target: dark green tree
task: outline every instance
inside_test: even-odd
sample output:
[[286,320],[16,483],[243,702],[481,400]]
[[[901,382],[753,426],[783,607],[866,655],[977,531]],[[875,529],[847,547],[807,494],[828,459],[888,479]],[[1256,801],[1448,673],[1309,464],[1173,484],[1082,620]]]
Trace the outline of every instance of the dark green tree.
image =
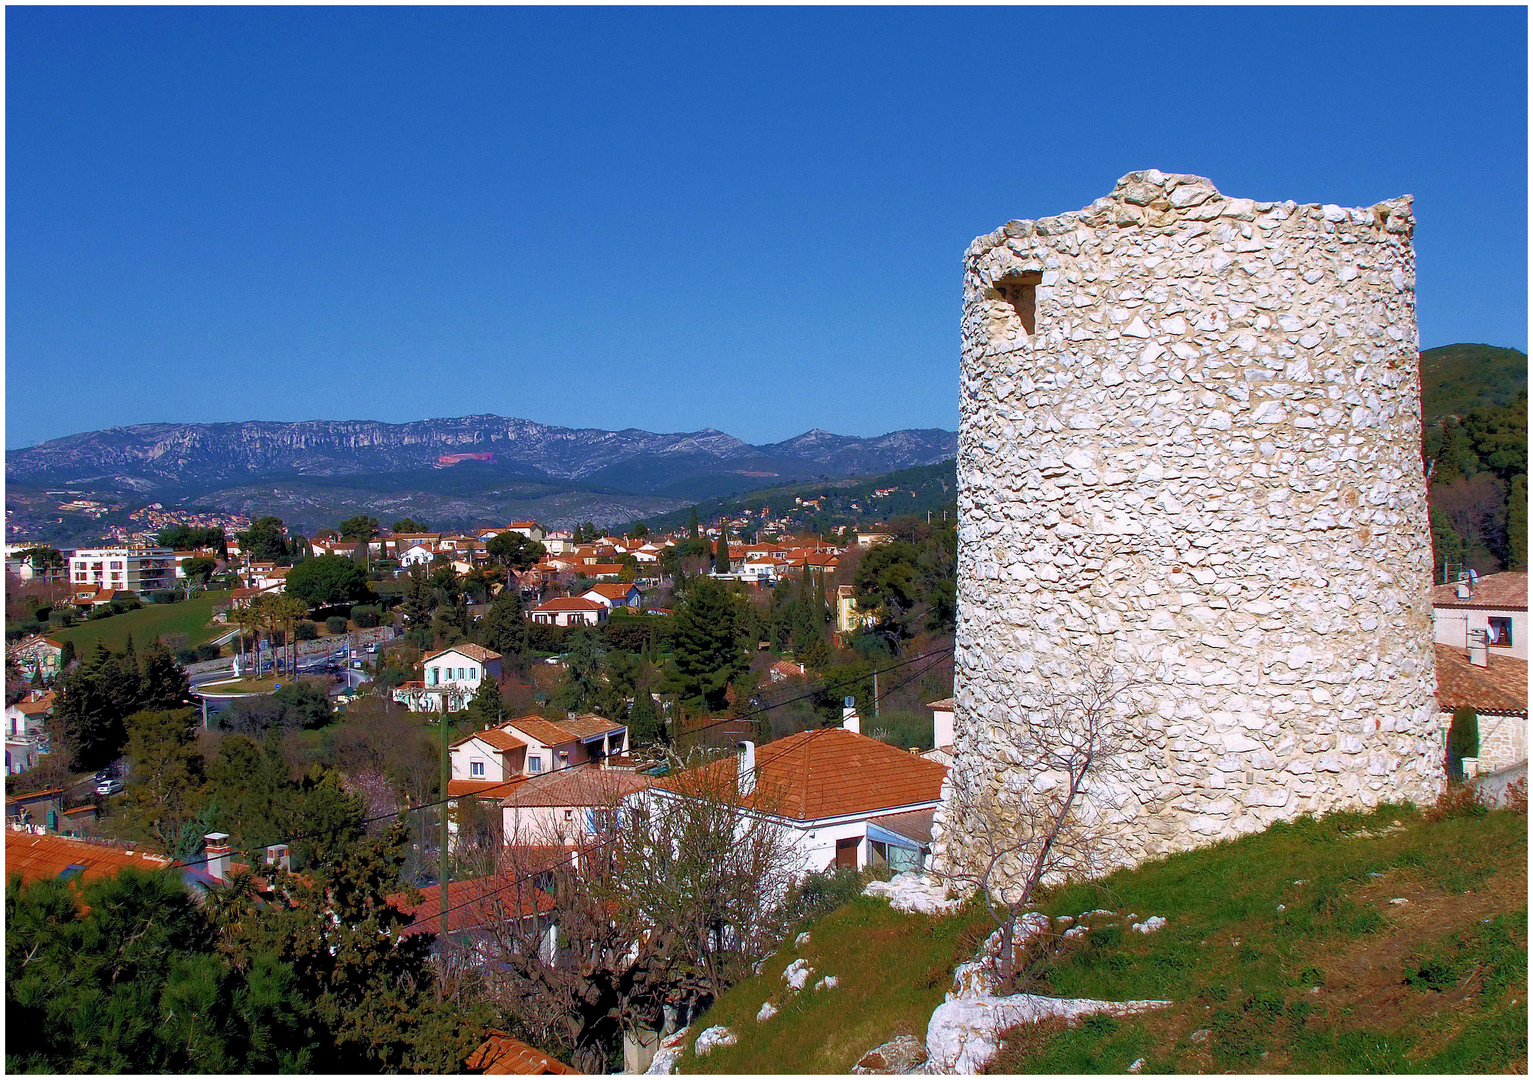
[[339,555],[323,555],[303,560],[287,574],[286,594],[300,598],[312,608],[366,601],[372,596],[364,571],[352,560]]
[[288,766],[274,735],[259,743],[243,735],[231,734],[221,740],[217,753],[207,765],[206,793],[208,804],[214,807],[215,829],[229,834],[231,846],[258,864],[264,856],[264,847],[278,838],[294,836],[303,829],[297,818],[299,787],[291,779]]
[[636,746],[651,746],[663,741],[664,729],[659,712],[656,707],[647,682],[642,681],[629,712],[628,722],[630,743]]
[[425,524],[412,518],[407,517],[394,522],[391,527],[391,531],[396,534],[414,534],[427,532],[428,528]]
[[286,530],[282,519],[274,516],[265,516],[253,522],[249,529],[237,535],[243,552],[251,561],[277,561],[285,558],[288,552],[285,540]]
[[509,717],[504,697],[498,685],[493,679],[485,678],[480,683],[467,708],[468,719],[477,731],[497,725]]
[[481,640],[489,648],[500,653],[515,666],[521,666],[521,659],[527,648],[527,623],[525,617],[525,603],[518,588],[513,583],[509,583],[495,599],[480,624]]
[[727,574],[731,572],[731,561],[728,547],[727,532],[722,530],[716,544],[714,566],[716,574]]
[[607,653],[601,642],[591,630],[582,628],[569,637],[565,657],[566,681],[554,696],[554,703],[560,708],[572,711],[583,711],[597,708],[603,695],[603,671]]
[[184,827],[201,813],[205,796],[204,758],[196,745],[201,723],[195,709],[138,711],[125,720],[128,737],[126,752],[131,768],[120,812],[130,831],[152,843],[156,849],[179,857],[186,857]]
[[688,538],[694,541],[700,539],[699,528],[699,524],[697,512],[697,508],[694,504],[689,510]]
[[176,709],[188,704],[190,689],[186,674],[166,647],[156,642],[145,652],[142,662],[142,676],[138,704],[141,708],[153,710]]
[[389,903],[389,895],[397,891],[409,832],[397,823],[381,834],[361,836],[346,847],[344,856],[319,862],[303,875],[261,871],[275,893],[274,902],[258,903],[251,878],[240,879],[215,905],[214,918],[221,931],[221,948],[238,971],[250,967],[261,955],[274,955],[292,969],[294,996],[302,1002],[314,1056],[307,1069],[314,1072],[459,1072],[466,1057],[481,1040],[489,1018],[483,1006],[438,997],[430,933],[404,935],[412,920]]
[[487,541],[485,547],[487,553],[503,567],[520,572],[526,570],[538,562],[547,553],[544,545],[517,532],[503,532]]
[[738,600],[722,583],[700,577],[691,587],[676,614],[675,632],[672,643],[674,672],[670,681],[673,689],[687,700],[714,709],[723,708],[728,684],[750,666],[742,645]]
[[380,526],[376,518],[363,514],[359,514],[342,521],[338,530],[343,539],[356,542],[359,546],[359,551],[365,566],[370,562],[370,542],[379,534]]
[[308,1071],[315,1064],[290,965],[280,964],[269,951],[253,951],[237,966],[217,952],[217,938],[205,915],[173,873],[128,869],[115,876],[88,881],[77,891],[71,883],[47,879],[22,887],[19,875],[11,875],[6,892],[6,950],[7,1067],[12,1071],[107,1073],[222,1073]]
[[216,560],[208,557],[195,557],[185,561],[183,568],[188,584],[192,586],[207,586],[217,566]]

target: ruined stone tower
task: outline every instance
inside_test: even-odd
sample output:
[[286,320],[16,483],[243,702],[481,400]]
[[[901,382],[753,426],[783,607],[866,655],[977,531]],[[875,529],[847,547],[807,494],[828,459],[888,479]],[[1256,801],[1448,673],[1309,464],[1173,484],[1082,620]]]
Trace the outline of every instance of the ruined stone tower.
[[[959,471],[960,532],[954,790],[984,789],[1024,801],[1050,781],[1018,774],[1015,731],[1047,682],[1067,677],[1081,655],[1109,653],[1138,680],[1143,736],[1115,780],[1087,785],[1087,814],[1108,823],[1114,865],[1265,827],[1275,820],[1386,801],[1432,802],[1444,786],[1429,599],[1431,552],[1420,448],[1420,397],[1409,196],[1361,209],[1225,198],[1204,178],[1151,171],[1124,176],[1111,194],[1079,212],[1008,225],[972,243],[965,258]],[[963,853],[966,838],[938,814],[937,868]]]

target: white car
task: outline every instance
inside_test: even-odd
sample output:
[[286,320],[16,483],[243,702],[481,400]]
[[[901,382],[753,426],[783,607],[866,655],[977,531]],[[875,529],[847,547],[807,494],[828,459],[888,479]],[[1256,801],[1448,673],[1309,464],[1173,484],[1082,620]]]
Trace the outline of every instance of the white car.
[[97,795],[107,796],[119,793],[123,791],[125,787],[124,781],[121,778],[113,777],[100,781],[97,785],[95,790]]

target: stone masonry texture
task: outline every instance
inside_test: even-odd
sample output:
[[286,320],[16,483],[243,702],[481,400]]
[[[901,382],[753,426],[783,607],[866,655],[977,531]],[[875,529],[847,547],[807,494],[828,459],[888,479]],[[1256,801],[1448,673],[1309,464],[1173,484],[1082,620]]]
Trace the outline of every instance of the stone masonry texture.
[[[1109,832],[1106,863],[1119,866],[1266,827],[1277,820],[1388,801],[1433,802],[1443,787],[1443,733],[1436,711],[1426,488],[1420,460],[1420,400],[1410,197],[1359,209],[1224,197],[1203,177],[1135,172],[1084,211],[1012,223],[973,242],[965,256],[959,468],[960,529],[955,762],[948,786],[984,785],[1003,798],[1026,799],[1050,780],[1017,774],[1019,726],[1044,681],[1067,678],[1082,656],[1108,654],[1135,682],[1142,736],[1109,777],[1088,785],[1084,811]],[[962,856],[965,839],[939,811],[934,855],[938,871]]]

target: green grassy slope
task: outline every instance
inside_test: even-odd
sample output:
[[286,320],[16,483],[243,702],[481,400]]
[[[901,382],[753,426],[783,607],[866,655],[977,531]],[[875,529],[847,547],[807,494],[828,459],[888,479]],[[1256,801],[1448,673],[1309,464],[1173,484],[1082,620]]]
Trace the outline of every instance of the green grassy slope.
[[1462,416],[1476,405],[1508,405],[1527,384],[1527,355],[1515,349],[1479,344],[1461,343],[1424,350],[1421,355],[1423,418],[1426,423],[1449,414]]
[[48,633],[57,641],[73,640],[78,655],[88,654],[99,641],[115,652],[122,650],[130,633],[137,648],[146,645],[166,634],[187,634],[184,647],[195,647],[227,631],[228,627],[212,627],[208,625],[215,603],[226,603],[230,592],[214,590],[202,593],[192,599],[176,604],[164,605],[152,604],[136,610],[98,620],[88,620],[68,629]]
[[[1142,1056],[1148,1072],[1525,1071],[1527,1051],[1527,814],[1502,812],[1430,822],[1411,809],[1387,808],[1373,815],[1347,814],[1277,826],[1267,832],[1165,859],[1091,883],[1056,889],[1039,907],[1050,915],[1072,915],[1100,908],[1117,914],[1092,918],[1093,931],[1038,962],[1031,990],[1056,996],[1171,999],[1172,1008],[1138,1017],[1018,1029],[991,1071],[1121,1072]],[[933,919],[895,913],[881,902],[862,899],[816,922],[805,947],[786,946],[765,963],[762,975],[732,989],[692,1029],[727,1023],[740,1042],[681,1062],[681,1072],[847,1072],[864,1052],[900,1033],[924,1036],[931,1010],[943,999],[955,963],[970,956],[991,925],[978,913]],[[799,955],[841,983],[833,990],[785,995],[781,970]],[[1126,915],[1165,915],[1169,925],[1150,936],[1128,931]],[[783,1007],[778,1016],[758,1025],[755,1014],[768,997]]]

